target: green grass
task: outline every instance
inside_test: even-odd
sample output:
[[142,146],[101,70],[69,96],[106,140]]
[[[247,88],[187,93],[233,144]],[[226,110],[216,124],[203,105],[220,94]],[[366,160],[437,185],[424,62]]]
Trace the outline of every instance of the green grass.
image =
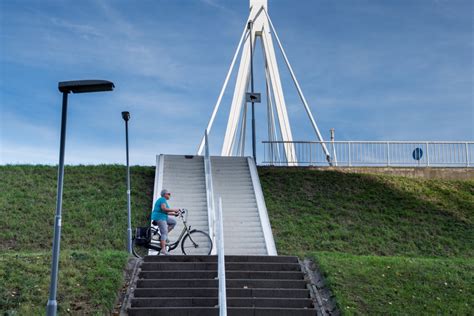
[[[119,290],[123,284],[123,273],[128,255],[124,250],[126,246],[125,237],[127,221],[126,186],[126,170],[124,166],[110,165],[100,166],[66,166],[65,171],[62,222],[60,271],[57,301],[60,314],[105,314],[110,313],[117,298]],[[0,314],[15,315],[40,315],[44,313],[49,291],[51,256],[56,197],[57,168],[48,166],[16,166],[0,166],[0,169],[0,274]],[[132,167],[131,172],[132,194],[133,226],[144,225],[150,213],[152,198],[154,175],[154,167]]]
[[333,293],[337,297],[339,308],[347,315],[450,315],[469,315],[474,305],[473,297],[474,289],[474,263],[473,259],[393,257],[373,256],[360,256],[342,253],[330,252],[318,252],[311,255],[325,273],[326,279]]
[[[383,175],[357,174],[290,168],[259,168],[261,181],[279,253],[313,258],[322,270],[342,312],[348,315],[398,315],[402,314],[421,315],[467,315],[473,309],[474,207],[474,181],[426,180]],[[125,167],[114,165],[66,167],[65,174],[60,270],[58,297],[60,314],[109,314],[123,283],[123,271],[127,256],[125,252],[126,206]],[[56,166],[0,166],[0,314],[15,315],[43,315],[48,296],[53,228],[56,198]],[[154,176],[154,167],[132,167],[132,226],[145,225],[150,214]]]
[[[101,315],[109,313],[112,309],[117,296],[117,292],[123,283],[123,269],[126,263],[128,255],[122,251],[61,251],[58,290],[58,314],[94,314]],[[44,314],[49,292],[49,281],[51,257],[49,253],[41,252],[18,252],[14,253],[3,254],[0,258],[0,303],[2,314],[11,315],[40,315]]]
[[474,306],[474,181],[427,180],[377,174],[354,174],[338,172],[291,168],[260,168],[259,173],[279,254],[297,255],[314,259],[324,274],[335,297],[339,308],[345,315],[427,315],[438,314],[447,315],[469,315]]
[[310,251],[332,251],[363,255],[445,256],[462,257],[474,257],[474,181],[457,181],[417,179],[384,175],[366,174],[351,174],[334,171],[326,171],[286,168],[261,168],[259,172],[278,248],[282,254],[298,254]]
[[[127,216],[126,187],[126,168],[118,165],[103,165],[101,166],[77,166],[65,168],[62,219],[62,249],[125,249],[125,241],[124,234],[126,230]],[[57,168],[48,166],[1,166],[0,171],[0,209],[2,213],[0,220],[0,251],[20,251],[50,249],[52,240],[56,201]],[[145,223],[145,217],[149,216],[152,200],[154,167],[132,167],[131,172],[133,223]]]

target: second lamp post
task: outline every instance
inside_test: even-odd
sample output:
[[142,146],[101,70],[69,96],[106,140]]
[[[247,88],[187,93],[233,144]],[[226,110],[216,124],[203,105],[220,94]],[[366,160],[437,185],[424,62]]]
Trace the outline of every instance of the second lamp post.
[[129,154],[128,130],[128,122],[130,118],[130,113],[127,111],[121,112],[122,116],[122,117],[125,122],[126,145],[126,153],[127,175],[127,206],[128,216],[127,239],[127,250],[131,255],[132,251],[132,240],[131,217],[131,200],[130,177]]

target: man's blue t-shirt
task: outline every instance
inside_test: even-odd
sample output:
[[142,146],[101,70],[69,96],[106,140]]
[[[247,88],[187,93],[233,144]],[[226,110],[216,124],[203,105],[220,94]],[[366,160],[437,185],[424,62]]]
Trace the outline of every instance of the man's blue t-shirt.
[[160,197],[156,202],[153,209],[151,219],[154,220],[161,221],[159,220],[166,221],[167,221],[168,217],[168,214],[164,212],[161,208],[161,206],[164,202],[166,206],[166,208],[169,208],[169,206],[166,199],[164,197]]

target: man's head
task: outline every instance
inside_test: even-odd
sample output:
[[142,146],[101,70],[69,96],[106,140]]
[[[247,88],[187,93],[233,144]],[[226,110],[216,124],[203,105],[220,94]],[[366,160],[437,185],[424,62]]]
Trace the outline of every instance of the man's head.
[[163,196],[166,200],[170,200],[169,199],[171,195],[171,194],[167,189],[163,189],[160,194],[162,198]]

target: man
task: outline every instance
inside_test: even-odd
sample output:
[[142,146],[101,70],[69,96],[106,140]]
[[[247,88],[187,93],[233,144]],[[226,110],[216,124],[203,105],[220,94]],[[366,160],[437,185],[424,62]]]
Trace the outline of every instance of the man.
[[166,242],[168,239],[168,233],[174,228],[176,224],[176,220],[168,215],[172,215],[176,216],[179,215],[180,209],[174,209],[170,208],[167,201],[170,199],[171,194],[167,189],[163,189],[160,194],[161,196],[156,202],[153,209],[151,219],[156,222],[160,230],[161,234],[161,238],[160,242],[162,255],[168,255],[166,247]]

